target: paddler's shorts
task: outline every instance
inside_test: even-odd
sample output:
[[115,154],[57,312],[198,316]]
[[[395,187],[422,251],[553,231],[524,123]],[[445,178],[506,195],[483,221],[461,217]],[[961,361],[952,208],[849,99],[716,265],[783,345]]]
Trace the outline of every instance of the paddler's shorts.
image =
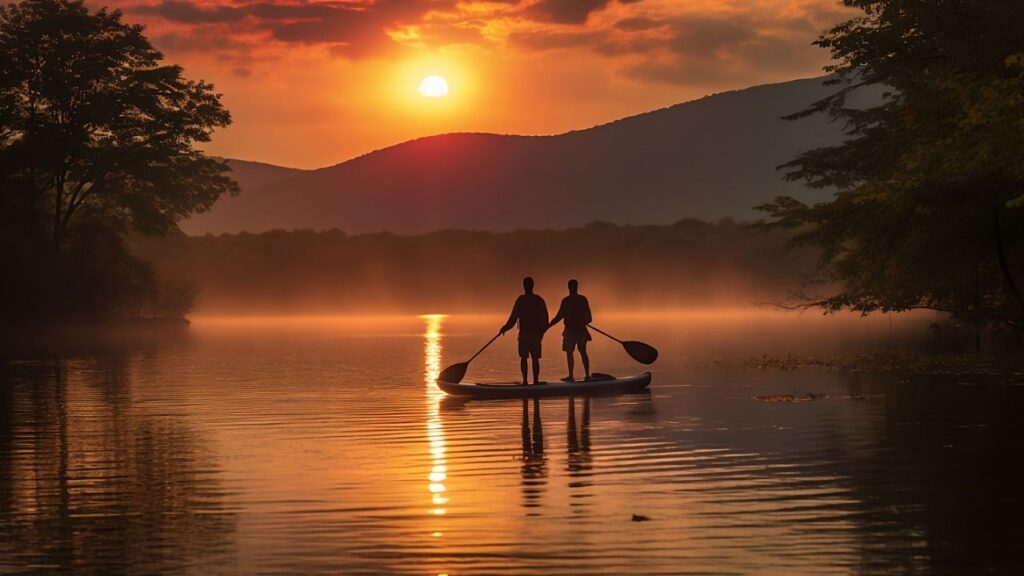
[[542,335],[526,335],[520,334],[518,341],[518,349],[520,358],[524,358],[531,357],[537,359],[541,358],[542,354]]
[[578,333],[563,333],[563,339],[562,350],[566,352],[572,352],[575,348],[579,349],[581,353],[586,351],[587,342],[592,339],[588,331],[585,330]]

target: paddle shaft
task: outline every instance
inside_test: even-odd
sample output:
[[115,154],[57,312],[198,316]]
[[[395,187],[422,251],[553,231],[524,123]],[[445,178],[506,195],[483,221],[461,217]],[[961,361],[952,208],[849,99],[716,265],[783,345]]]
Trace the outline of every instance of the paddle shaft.
[[471,362],[492,344],[497,338],[501,336],[500,332],[493,337],[480,349],[470,358],[464,363],[468,364]]
[[621,344],[625,344],[622,341],[615,337],[593,326],[588,324],[588,327],[609,338]]

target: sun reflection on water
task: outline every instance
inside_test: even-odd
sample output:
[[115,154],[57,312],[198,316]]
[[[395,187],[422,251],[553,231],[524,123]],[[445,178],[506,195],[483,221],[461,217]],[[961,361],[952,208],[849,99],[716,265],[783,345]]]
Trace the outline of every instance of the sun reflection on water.
[[433,314],[422,316],[426,324],[424,335],[424,372],[428,407],[427,434],[430,450],[432,467],[428,479],[428,490],[431,496],[432,507],[429,512],[436,516],[446,515],[447,496],[445,482],[447,478],[446,452],[443,428],[439,411],[439,403],[444,394],[437,386],[435,382],[440,370],[442,347],[442,337],[441,328],[445,315]]

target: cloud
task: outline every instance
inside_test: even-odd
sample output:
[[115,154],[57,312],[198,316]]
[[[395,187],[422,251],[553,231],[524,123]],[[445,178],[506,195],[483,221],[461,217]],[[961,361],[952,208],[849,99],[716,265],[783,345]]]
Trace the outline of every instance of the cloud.
[[538,21],[565,24],[582,24],[586,22],[592,12],[603,9],[609,4],[609,0],[541,0],[525,8],[524,12],[527,17]]
[[259,34],[268,35],[270,39],[289,44],[327,44],[334,53],[366,55],[388,47],[392,42],[387,34],[389,30],[410,22],[420,22],[429,12],[451,10],[455,7],[456,0],[377,0],[373,2],[330,1],[324,2],[295,1],[282,3],[263,1],[242,4],[224,3],[201,3],[189,0],[162,0],[155,4],[133,6],[131,12],[161,19],[167,22],[185,27],[189,31],[179,35],[203,40],[202,35],[195,32],[213,30],[222,35],[231,36]]
[[157,16],[172,22],[188,24],[205,24],[238,22],[245,18],[247,14],[246,9],[233,6],[201,6],[188,1],[174,0],[167,0],[154,5],[141,5],[133,8],[133,12],[151,16]]
[[810,44],[822,29],[842,19],[835,11],[828,13],[832,18],[816,22],[805,16],[780,16],[770,13],[752,12],[741,16],[729,16],[686,15],[670,19],[667,27],[668,35],[665,44],[671,54],[667,57],[655,57],[626,69],[627,74],[640,80],[676,83],[706,82],[718,80],[737,80],[750,77],[767,76],[782,77],[803,74],[820,66],[825,53]]
[[527,31],[525,32],[514,32],[508,35],[507,42],[515,46],[538,51],[569,48],[576,48],[594,45],[605,37],[601,32],[573,31]]
[[178,53],[190,53],[214,51],[222,54],[227,52],[238,53],[247,53],[252,46],[248,43],[233,36],[218,33],[214,30],[203,28],[187,28],[177,31],[173,31],[156,34],[151,37],[154,45],[162,51]]
[[626,18],[622,19],[614,23],[614,27],[622,30],[635,31],[639,31],[662,27],[666,24],[663,20],[656,20],[643,16]]
[[731,49],[756,39],[760,33],[759,28],[755,23],[743,18],[730,18],[695,16],[688,16],[675,19],[668,25],[672,35],[667,42],[667,47],[674,52],[691,55],[710,55],[724,49]]
[[675,14],[629,13],[628,7],[619,7],[612,16],[618,17],[602,27],[588,26],[570,30],[552,28],[509,34],[508,43],[530,51],[581,49],[595,52],[610,59],[622,75],[641,82],[686,85],[700,85],[793,75],[804,75],[819,68],[826,57],[825,52],[810,45],[821,31],[848,17],[850,12],[810,4],[807,10],[773,11],[751,4],[742,9],[717,12],[706,10]]
[[805,74],[819,66],[828,55],[810,45],[820,32],[850,16],[850,9],[820,0],[790,0],[775,2],[678,2],[671,0],[426,0],[156,0],[152,4],[129,6],[128,10],[162,24],[153,40],[161,48],[176,51],[210,50],[230,54],[243,63],[253,53],[272,53],[271,46],[322,46],[329,54],[353,60],[400,50],[420,50],[460,44],[487,49],[504,47],[523,53],[542,51],[584,51],[603,58],[622,75],[639,82],[696,85],[715,81],[788,74]]

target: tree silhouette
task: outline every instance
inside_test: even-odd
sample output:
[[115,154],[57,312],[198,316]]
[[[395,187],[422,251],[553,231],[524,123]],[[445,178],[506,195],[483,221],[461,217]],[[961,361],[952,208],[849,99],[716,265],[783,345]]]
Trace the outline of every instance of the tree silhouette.
[[[0,183],[7,220],[20,230],[2,238],[39,257],[47,251],[53,267],[63,267],[62,254],[72,254],[69,244],[91,245],[103,234],[119,237],[126,233],[163,234],[176,229],[176,222],[191,213],[208,209],[221,194],[238,192],[225,162],[206,157],[193,144],[208,141],[214,128],[228,126],[230,118],[210,84],[185,80],[180,67],[162,64],[163,57],[143,35],[141,26],[123,24],[120,11],[88,11],[80,0],[25,0],[0,7]],[[116,240],[106,246],[118,248]]]
[[[831,200],[810,206],[787,196],[761,207],[775,217],[771,225],[799,228],[795,243],[821,247],[823,270],[842,285],[840,292],[820,298],[809,297],[801,304],[863,311],[929,308],[945,311],[978,327],[992,324],[1024,329],[1024,302],[1019,285],[1024,253],[1022,198],[1024,191],[1024,62],[1024,11],[1016,1],[956,0],[941,3],[906,0],[844,0],[846,5],[862,9],[864,15],[834,27],[816,42],[831,51],[837,63],[828,68],[839,91],[792,118],[825,112],[845,125],[849,139],[841,145],[808,151],[782,167],[790,180],[803,180],[813,187],[838,191]],[[883,86],[888,92],[882,104],[867,109],[856,106],[856,95],[863,86]]]

